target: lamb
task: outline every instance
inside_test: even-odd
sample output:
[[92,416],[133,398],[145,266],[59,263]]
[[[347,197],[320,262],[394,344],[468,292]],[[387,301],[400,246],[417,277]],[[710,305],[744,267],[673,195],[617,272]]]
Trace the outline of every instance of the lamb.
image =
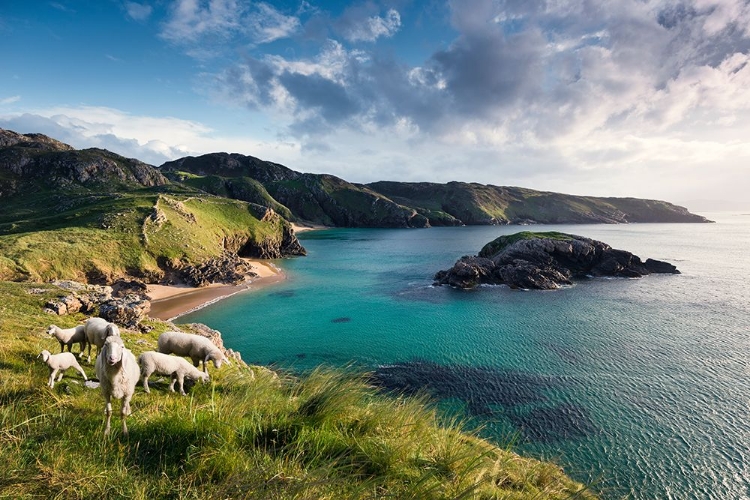
[[102,318],[93,317],[87,320],[84,325],[84,330],[88,347],[88,362],[91,363],[91,349],[92,345],[96,346],[100,351],[106,338],[110,336],[119,336],[120,334],[119,329],[116,324],[108,322]]
[[209,375],[197,369],[182,357],[173,356],[152,351],[148,351],[141,354],[138,359],[141,370],[141,376],[143,380],[143,387],[146,393],[150,393],[148,382],[149,376],[153,373],[164,375],[171,375],[172,380],[170,386],[170,391],[174,393],[174,387],[175,381],[179,382],[180,394],[186,395],[183,385],[185,377],[195,380],[201,379],[205,384],[209,379]]
[[118,336],[109,336],[105,340],[96,360],[96,373],[100,383],[101,391],[105,401],[105,407],[106,421],[104,435],[109,435],[112,409],[111,398],[122,399],[121,413],[122,423],[122,432],[125,437],[129,434],[126,423],[126,417],[131,414],[130,402],[140,375],[140,371],[135,357],[130,350],[126,349],[122,338]]
[[56,337],[60,344],[61,352],[65,352],[65,346],[67,346],[69,352],[72,352],[72,345],[76,343],[80,343],[80,350],[79,357],[83,357],[83,352],[87,343],[85,334],[84,325],[79,325],[75,327],[66,329],[62,329],[55,325],[50,325],[47,333]]
[[74,354],[70,352],[65,352],[53,355],[48,350],[43,350],[39,356],[46,363],[50,370],[50,376],[47,384],[51,389],[54,388],[56,374],[57,376],[59,372],[58,382],[62,379],[65,371],[70,368],[75,368],[83,377],[84,381],[88,380],[85,373],[77,361]]
[[207,374],[207,368],[206,364],[209,360],[213,361],[214,365],[217,369],[224,363],[231,364],[218,347],[207,338],[199,335],[169,331],[161,334],[158,339],[158,352],[166,354],[175,354],[179,356],[183,356],[190,357],[195,367],[199,367],[200,361],[203,361],[203,371]]

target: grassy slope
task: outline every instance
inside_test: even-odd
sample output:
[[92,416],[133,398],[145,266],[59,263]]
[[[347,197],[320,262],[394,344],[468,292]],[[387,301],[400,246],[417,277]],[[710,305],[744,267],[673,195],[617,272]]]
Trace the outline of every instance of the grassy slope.
[[490,258],[510,245],[518,241],[541,238],[557,240],[573,240],[575,236],[564,233],[554,231],[544,232],[538,232],[524,231],[508,235],[503,235],[488,243],[481,249],[478,255],[482,257]]
[[[422,400],[385,397],[374,392],[360,378],[321,370],[303,378],[275,377],[267,370],[234,365],[211,371],[211,384],[195,386],[187,398],[165,392],[166,383],[152,380],[150,396],[137,387],[129,420],[130,437],[120,436],[116,403],[112,439],[103,439],[103,404],[98,390],[85,389],[73,371],[51,390],[46,387],[48,369],[35,357],[43,348],[57,353],[57,342],[44,333],[51,320],[63,327],[74,326],[83,316],[52,317],[40,312],[44,300],[57,294],[53,286],[0,282],[0,457],[0,498],[268,498],[505,498],[509,499],[592,498],[591,494],[565,477],[556,466],[520,457],[461,431],[459,425],[441,422],[437,413]],[[124,339],[135,354],[154,348],[156,336],[168,326],[154,321],[154,331],[144,335],[123,332]],[[83,363],[86,373],[93,375],[93,366]],[[43,293],[28,294],[34,288]]]
[[[5,220],[0,219],[0,278],[9,280],[24,279],[47,281],[57,278],[84,280],[106,278],[127,274],[136,276],[157,277],[161,274],[160,265],[167,261],[197,263],[221,254],[227,242],[236,246],[248,239],[259,241],[278,229],[269,224],[262,223],[253,215],[245,202],[187,192],[161,193],[153,189],[145,189],[108,197],[84,196],[66,210],[29,210],[27,203],[8,203],[9,211]],[[167,218],[158,223],[152,216],[157,212]]]

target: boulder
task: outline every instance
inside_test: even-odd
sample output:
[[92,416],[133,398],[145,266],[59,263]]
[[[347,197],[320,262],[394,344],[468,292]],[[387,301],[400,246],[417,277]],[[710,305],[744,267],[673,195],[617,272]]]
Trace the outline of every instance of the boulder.
[[150,310],[150,302],[137,294],[128,294],[123,297],[113,298],[99,305],[99,316],[110,322],[130,328],[135,328],[147,315]]

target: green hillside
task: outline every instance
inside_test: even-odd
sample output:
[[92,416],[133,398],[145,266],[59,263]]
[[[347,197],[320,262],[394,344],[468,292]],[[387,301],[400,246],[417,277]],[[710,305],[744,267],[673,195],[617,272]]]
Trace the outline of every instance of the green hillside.
[[0,198],[4,209],[0,214],[0,279],[44,281],[61,278],[104,283],[126,276],[141,278],[149,282],[180,280],[180,270],[226,254],[255,257],[280,257],[288,253],[299,253],[289,223],[268,208],[269,203],[256,204],[213,195],[190,185],[171,182],[152,166],[98,149],[79,151],[47,138],[41,141],[0,129]]

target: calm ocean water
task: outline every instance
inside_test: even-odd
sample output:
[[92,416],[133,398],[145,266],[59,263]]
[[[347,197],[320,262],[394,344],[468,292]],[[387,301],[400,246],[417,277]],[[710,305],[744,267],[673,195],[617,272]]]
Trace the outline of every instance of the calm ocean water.
[[321,364],[339,366],[351,363],[374,373],[383,386],[408,391],[420,388],[430,391],[447,409],[464,411],[471,421],[483,425],[483,435],[502,444],[512,436],[520,453],[555,461],[576,479],[592,484],[605,498],[666,499],[750,499],[750,214],[706,214],[718,224],[674,224],[535,226],[534,230],[558,230],[598,239],[637,255],[669,261],[681,269],[682,275],[655,275],[640,279],[593,279],[553,292],[516,291],[503,287],[485,287],[469,292],[430,286],[434,272],[450,267],[459,256],[475,253],[492,238],[529,228],[509,227],[474,227],[403,230],[337,229],[301,234],[308,257],[281,261],[290,278],[280,285],[236,296],[180,319],[205,323],[223,332],[225,344],[241,351],[246,361],[304,370]]

